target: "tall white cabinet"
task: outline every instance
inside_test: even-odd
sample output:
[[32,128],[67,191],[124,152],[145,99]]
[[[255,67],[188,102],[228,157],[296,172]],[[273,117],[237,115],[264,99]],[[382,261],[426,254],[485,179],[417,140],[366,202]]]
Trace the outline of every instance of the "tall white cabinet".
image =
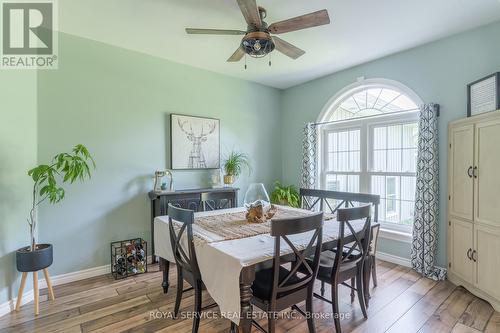
[[466,287],[469,291],[486,300],[498,311],[500,311],[500,110],[498,111],[456,121],[449,124],[448,187],[449,192],[448,217],[448,277],[451,282]]

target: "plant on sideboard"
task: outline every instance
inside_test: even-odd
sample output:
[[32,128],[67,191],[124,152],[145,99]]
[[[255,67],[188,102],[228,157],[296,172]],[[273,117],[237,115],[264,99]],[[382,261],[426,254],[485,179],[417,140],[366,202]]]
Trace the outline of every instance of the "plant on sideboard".
[[271,202],[275,204],[284,205],[297,208],[300,206],[300,198],[297,189],[294,185],[283,185],[277,180],[274,185],[275,185],[273,192],[271,194]]
[[29,255],[29,252],[43,251],[50,247],[50,257],[52,252],[52,246],[49,244],[37,244],[35,235],[37,224],[37,207],[46,202],[53,204],[60,202],[65,196],[65,192],[59,183],[73,183],[78,180],[83,181],[91,176],[91,169],[95,169],[95,163],[87,148],[83,145],[79,144],[74,147],[70,153],[63,152],[55,155],[49,164],[41,164],[28,171],[28,174],[32,179],[34,183],[32,193],[32,204],[28,219],[28,223],[30,235],[30,246],[18,250],[18,260],[29,260],[24,262],[18,262],[18,269],[29,269],[29,267],[24,267],[23,264],[37,265],[37,263],[32,261],[34,254]]
[[225,160],[223,165],[225,173],[224,178],[224,183],[228,185],[233,183],[235,181],[235,177],[239,176],[245,168],[248,169],[249,175],[251,172],[251,167],[250,163],[249,158],[245,153],[234,151],[232,151]]

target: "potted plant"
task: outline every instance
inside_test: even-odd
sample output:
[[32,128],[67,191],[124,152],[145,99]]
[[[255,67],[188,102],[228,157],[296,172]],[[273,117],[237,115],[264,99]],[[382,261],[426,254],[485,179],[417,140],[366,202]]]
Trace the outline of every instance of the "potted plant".
[[283,185],[278,181],[276,181],[274,189],[271,195],[271,202],[275,204],[284,205],[297,208],[300,206],[300,199],[298,191],[294,185],[289,185],[287,186]]
[[234,183],[236,177],[240,175],[244,168],[248,169],[249,173],[251,172],[251,168],[248,156],[245,154],[240,152],[232,151],[229,155],[224,163],[224,169],[225,173],[224,177],[224,184],[229,185]]
[[52,244],[37,244],[35,237],[37,222],[37,217],[36,210],[39,205],[48,200],[51,204],[55,204],[61,201],[65,197],[65,192],[63,188],[59,186],[58,181],[74,183],[77,180],[83,181],[87,178],[91,178],[91,166],[95,169],[95,163],[89,152],[85,146],[79,144],[74,147],[71,153],[61,153],[56,155],[52,160],[50,164],[41,164],[28,171],[28,175],[32,178],[34,182],[32,194],[32,205],[29,215],[28,222],[30,233],[30,245],[17,250],[16,257],[17,269],[21,272],[35,272],[51,265],[53,260],[53,249]]

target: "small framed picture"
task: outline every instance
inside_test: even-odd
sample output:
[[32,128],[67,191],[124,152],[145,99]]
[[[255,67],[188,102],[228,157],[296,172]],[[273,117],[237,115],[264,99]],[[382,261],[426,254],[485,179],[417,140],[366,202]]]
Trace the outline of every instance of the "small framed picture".
[[500,71],[472,83],[467,86],[468,102],[468,107],[467,116],[469,117],[487,112],[495,111],[500,109]]
[[170,118],[171,132],[171,169],[176,170],[187,170],[216,169],[220,168],[220,119],[171,114]]

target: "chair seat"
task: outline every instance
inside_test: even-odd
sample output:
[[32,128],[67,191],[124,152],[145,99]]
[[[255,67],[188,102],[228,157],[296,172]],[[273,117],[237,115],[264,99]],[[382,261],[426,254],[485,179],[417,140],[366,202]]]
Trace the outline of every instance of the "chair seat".
[[[351,257],[356,256],[360,256],[361,254],[361,252],[359,250],[355,249],[351,252]],[[345,246],[343,250],[343,253],[346,254],[350,251],[350,247],[346,246]],[[336,249],[332,249],[334,250],[330,250],[336,253],[337,251]]]
[[[271,299],[272,288],[273,282],[273,268],[267,268],[256,272],[255,279],[252,286],[253,293],[254,297],[256,297],[262,300],[267,301]],[[279,281],[283,280],[290,272],[289,270],[281,266],[280,265],[279,274]],[[292,275],[284,286],[296,283],[300,281],[300,278],[296,274]],[[289,294],[285,292],[286,293],[278,293],[278,298]]]
[[[317,278],[321,280],[325,280],[327,281],[331,280],[332,271],[336,255],[336,252],[328,250],[321,253],[320,258],[318,274]],[[357,267],[355,262],[348,262],[342,264],[340,268],[339,275],[339,282],[342,282],[352,277],[351,276],[356,274]]]

